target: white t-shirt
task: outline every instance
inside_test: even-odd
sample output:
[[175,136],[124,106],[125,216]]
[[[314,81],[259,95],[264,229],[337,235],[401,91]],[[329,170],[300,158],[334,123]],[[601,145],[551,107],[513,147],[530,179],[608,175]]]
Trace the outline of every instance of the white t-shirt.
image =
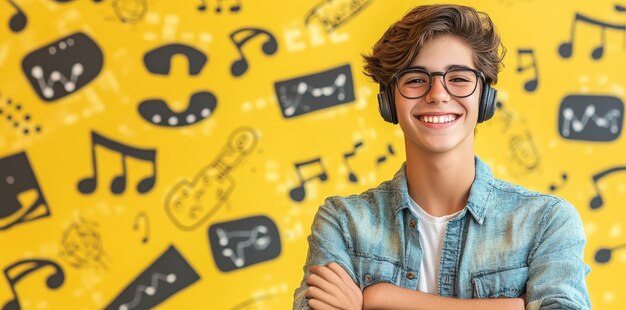
[[462,210],[452,214],[440,217],[433,216],[425,212],[416,202],[411,199],[410,211],[418,218],[418,226],[419,240],[422,250],[422,260],[420,264],[420,275],[418,281],[418,290],[427,293],[438,294],[438,279],[440,268],[440,261],[447,223],[459,214]]

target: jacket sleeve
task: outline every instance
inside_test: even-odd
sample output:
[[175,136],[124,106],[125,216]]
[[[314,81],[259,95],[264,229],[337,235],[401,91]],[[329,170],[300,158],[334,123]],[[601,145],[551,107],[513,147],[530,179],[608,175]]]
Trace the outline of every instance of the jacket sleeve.
[[543,309],[591,309],[586,282],[586,276],[591,269],[583,262],[583,253],[586,240],[581,219],[576,209],[564,200],[559,200],[547,209],[543,216],[541,223],[542,230],[538,236],[537,242],[529,258],[529,277],[526,289],[526,310]]
[[345,213],[343,210],[343,205],[336,199],[329,198],[325,202],[318,210],[314,218],[311,229],[311,233],[308,237],[308,251],[306,260],[303,268],[304,274],[300,285],[295,291],[294,296],[293,309],[311,309],[308,305],[308,299],[305,298],[304,294],[308,287],[306,283],[306,279],[310,274],[309,267],[317,265],[325,265],[332,262],[336,262],[355,280],[353,265],[348,252],[349,246],[347,241],[349,237],[349,231],[345,229],[346,225]]

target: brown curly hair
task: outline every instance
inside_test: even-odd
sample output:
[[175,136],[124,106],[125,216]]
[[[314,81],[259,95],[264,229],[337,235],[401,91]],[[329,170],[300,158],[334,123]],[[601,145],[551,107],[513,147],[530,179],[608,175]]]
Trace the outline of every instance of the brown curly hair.
[[364,74],[370,77],[376,82],[386,85],[395,73],[408,67],[424,45],[431,40],[440,36],[450,34],[462,39],[474,52],[474,61],[478,69],[484,73],[487,84],[497,84],[498,73],[502,67],[502,63],[506,50],[503,45],[492,21],[486,13],[477,11],[473,8],[459,5],[425,5],[413,8],[401,19],[389,27],[385,33],[373,47],[371,55],[362,55],[365,61]]

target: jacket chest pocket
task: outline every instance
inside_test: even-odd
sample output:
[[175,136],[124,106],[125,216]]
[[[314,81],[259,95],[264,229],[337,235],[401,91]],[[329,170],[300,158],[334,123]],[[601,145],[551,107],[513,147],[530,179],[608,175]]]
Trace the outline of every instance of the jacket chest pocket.
[[478,273],[472,276],[472,281],[474,298],[493,298],[504,297],[513,298],[518,297],[525,292],[526,283],[528,279],[528,267],[518,267],[510,269],[491,272],[484,272]]
[[358,282],[361,289],[363,289],[367,286],[382,282],[392,283],[398,286],[397,282],[400,268],[394,263],[386,260],[375,258],[364,258],[362,257],[359,262],[358,270],[360,278]]

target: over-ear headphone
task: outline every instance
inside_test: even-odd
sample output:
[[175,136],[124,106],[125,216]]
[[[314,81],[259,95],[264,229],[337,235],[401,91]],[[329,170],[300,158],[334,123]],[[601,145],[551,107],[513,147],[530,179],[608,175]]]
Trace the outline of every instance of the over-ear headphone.
[[[395,124],[398,124],[398,120],[394,100],[394,92],[384,85],[380,83],[380,91],[377,96],[378,97],[379,111],[380,114],[385,121]],[[483,83],[483,87],[481,95],[479,99],[479,104],[478,123],[481,123],[492,118],[495,112],[497,90],[489,85],[488,83]]]

